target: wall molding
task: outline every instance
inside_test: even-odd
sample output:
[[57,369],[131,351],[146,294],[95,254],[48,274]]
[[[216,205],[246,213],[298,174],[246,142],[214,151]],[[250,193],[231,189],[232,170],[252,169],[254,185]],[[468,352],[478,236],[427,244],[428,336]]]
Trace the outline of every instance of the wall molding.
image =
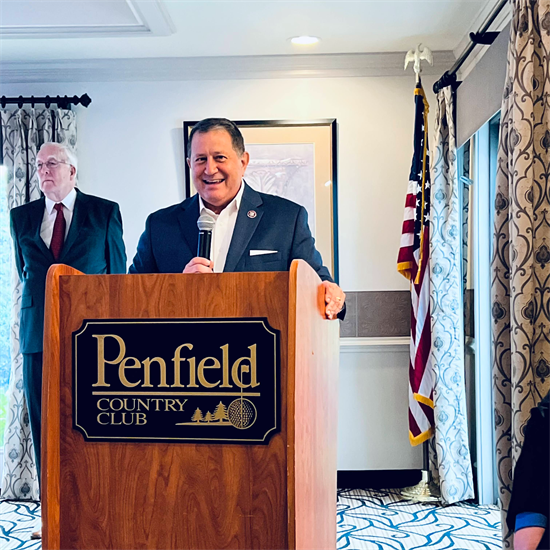
[[402,352],[408,352],[410,342],[410,338],[408,337],[394,337],[380,338],[374,337],[352,338],[340,338],[340,353],[368,353],[391,352],[397,351]]
[[[384,53],[248,56],[152,58],[63,60],[44,62],[3,62],[0,66],[0,82],[5,83],[90,82],[129,81],[174,81],[262,79],[363,77],[412,76],[403,70],[405,52]],[[453,51],[435,51],[434,56],[434,65],[423,67],[423,74],[439,76],[455,62]]]

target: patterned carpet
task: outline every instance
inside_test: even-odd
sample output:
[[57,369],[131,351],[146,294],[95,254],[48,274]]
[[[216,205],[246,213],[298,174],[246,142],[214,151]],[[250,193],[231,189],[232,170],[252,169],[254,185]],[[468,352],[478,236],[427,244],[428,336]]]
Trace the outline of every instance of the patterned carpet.
[[338,528],[337,548],[355,550],[412,550],[428,548],[435,550],[451,549],[462,550],[501,550],[500,515],[497,507],[480,506],[465,504],[443,507],[433,504],[419,504],[402,500],[398,489],[390,490],[338,490],[337,522]]
[[[353,550],[412,550],[428,548],[435,550],[451,549],[462,550],[500,550],[500,520],[497,508],[464,504],[444,508],[431,504],[414,504],[401,500],[398,490],[339,490],[337,511],[338,535],[337,548]],[[38,503],[3,501],[0,505],[0,546],[2,550],[24,549],[40,550],[40,541],[29,541],[30,533],[39,526],[40,508]]]
[[31,541],[30,536],[32,532],[37,530],[40,523],[40,507],[39,503],[31,501],[0,501],[0,549],[5,550],[21,549],[30,550],[37,550],[41,549],[41,541]]

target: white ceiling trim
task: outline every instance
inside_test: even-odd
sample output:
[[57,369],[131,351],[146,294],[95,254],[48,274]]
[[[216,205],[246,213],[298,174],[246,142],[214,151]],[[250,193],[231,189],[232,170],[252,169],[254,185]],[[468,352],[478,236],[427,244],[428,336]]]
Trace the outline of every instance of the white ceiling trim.
[[[388,53],[254,56],[197,57],[179,58],[90,59],[31,63],[5,62],[0,65],[0,81],[4,83],[59,82],[155,81],[224,80],[247,79],[355,77],[413,76],[403,70],[405,52]],[[423,67],[423,74],[439,76],[456,61],[452,51],[435,51],[434,64]]]
[[41,27],[18,27],[9,29],[3,28],[0,34],[2,39],[20,39],[71,38],[127,36],[147,36],[151,34],[150,29],[145,25],[140,24],[130,25],[111,25],[65,26],[57,27],[53,26]]
[[8,38],[17,39],[70,38],[143,36],[167,36],[173,34],[176,29],[165,7],[160,0],[125,0],[136,19],[136,24],[95,24],[91,25],[35,26],[0,27],[0,35],[2,39]]
[[126,0],[130,8],[138,19],[142,20],[149,30],[152,35],[157,36],[166,36],[176,33],[176,28],[165,6],[161,0]]

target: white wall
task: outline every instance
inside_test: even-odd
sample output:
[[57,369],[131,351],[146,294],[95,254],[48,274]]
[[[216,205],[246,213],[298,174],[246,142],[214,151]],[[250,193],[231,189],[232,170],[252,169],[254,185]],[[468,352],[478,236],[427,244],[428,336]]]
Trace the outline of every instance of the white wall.
[[422,468],[422,446],[412,448],[408,441],[408,367],[409,347],[407,343],[400,345],[381,345],[355,346],[351,349],[345,347],[341,348],[340,360],[338,446],[338,470],[369,470],[418,469]]
[[[77,106],[80,185],[84,191],[117,201],[121,205],[128,257],[131,262],[147,215],[154,210],[181,201],[184,197],[183,121],[222,116],[237,120],[337,118],[339,127],[338,170],[340,253],[340,284],[347,291],[372,290],[407,290],[407,281],[395,271],[412,152],[414,76],[401,77],[249,80],[158,82],[111,82],[2,85],[2,94],[8,96],[89,94],[93,101],[88,110]],[[340,423],[339,469],[414,468],[422,466],[420,449],[411,450],[407,439],[407,354],[370,354],[367,359],[362,353],[342,355]],[[425,77],[424,83],[433,116],[436,105],[431,90],[435,77]]]
[[[404,203],[412,154],[413,108],[414,78],[409,77],[210,81],[186,82],[124,82],[3,85],[2,95],[80,94],[87,92],[93,101],[88,110],[77,106],[80,186],[85,191],[116,200],[121,205],[128,256],[132,258],[147,215],[156,209],[181,201],[184,197],[183,121],[221,115],[233,119],[298,119],[337,118],[339,125],[339,180],[340,282],[345,290],[402,290],[408,288],[407,281],[396,272],[396,258],[399,245]],[[425,88],[429,92],[434,78],[426,77]],[[431,99],[432,111],[436,100]]]

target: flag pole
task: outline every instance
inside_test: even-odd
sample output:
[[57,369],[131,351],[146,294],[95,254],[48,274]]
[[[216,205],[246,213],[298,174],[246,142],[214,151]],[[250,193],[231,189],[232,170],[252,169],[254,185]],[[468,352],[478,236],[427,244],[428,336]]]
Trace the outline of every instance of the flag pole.
[[423,443],[423,459],[422,480],[416,485],[405,488],[401,491],[401,495],[405,498],[414,502],[437,502],[441,500],[439,487],[433,481],[429,465],[429,439]]
[[411,61],[416,75],[415,109],[414,153],[407,194],[401,245],[398,257],[398,271],[411,281],[411,347],[409,369],[409,436],[411,444],[415,446],[423,442],[423,460],[422,479],[417,485],[403,489],[401,493],[404,498],[419,502],[435,502],[440,500],[439,487],[433,482],[430,471],[429,442],[434,430],[433,374],[431,370],[430,352],[431,344],[429,295],[429,270],[427,266],[429,255],[430,171],[429,167],[428,134],[428,104],[421,83],[421,65],[422,59],[433,65],[433,56],[430,49],[419,44],[409,51],[405,59],[405,70]]
[[429,453],[429,440],[433,436],[435,424],[434,418],[433,373],[431,363],[431,331],[430,327],[429,270],[430,208],[430,178],[428,136],[428,114],[429,106],[421,82],[421,61],[424,60],[433,65],[433,57],[430,49],[419,44],[409,51],[405,59],[405,70],[411,61],[416,75],[415,109],[414,152],[407,193],[401,243],[398,256],[398,271],[410,280],[411,298],[411,344],[409,364],[409,438],[413,447],[423,442],[423,460],[422,479],[417,485],[403,489],[401,493],[404,498],[420,502],[432,502],[440,500],[439,487],[431,480]]

